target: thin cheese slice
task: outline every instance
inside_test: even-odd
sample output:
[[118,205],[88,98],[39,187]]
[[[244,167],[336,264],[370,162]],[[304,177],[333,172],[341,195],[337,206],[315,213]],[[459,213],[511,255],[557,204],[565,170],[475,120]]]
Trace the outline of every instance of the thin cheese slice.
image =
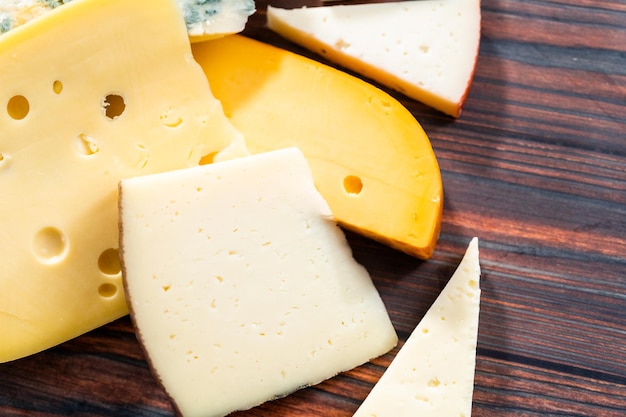
[[126,292],[139,339],[144,347],[153,370],[181,414],[187,416],[222,416],[239,409],[245,409],[316,383],[359,365],[392,349],[397,338],[384,306],[366,270],[354,260],[344,235],[336,225],[328,206],[313,185],[311,173],[301,152],[293,147],[206,166],[124,180],[120,185],[121,243]]
[[439,166],[427,135],[411,113],[392,97],[364,81],[307,58],[237,35],[193,45],[194,56],[202,66],[217,97],[222,101],[226,113],[234,125],[244,134],[251,152],[256,153],[292,146],[300,148],[311,166],[316,184],[342,226],[415,256],[426,259],[431,256],[439,235],[443,195]]
[[184,23],[177,15],[175,2],[168,0],[152,0],[148,8],[144,2],[121,0],[82,0],[70,3],[0,37],[0,127],[0,188],[4,197],[0,209],[0,251],[3,261],[0,273],[0,362],[16,359],[58,344],[126,314],[118,254],[117,184],[120,178],[197,165],[202,162],[245,154],[243,139],[225,117],[220,103],[213,96],[202,70],[193,60]]
[[293,9],[282,9],[269,6],[267,10],[268,27],[288,39],[348,68],[454,117],[459,116],[472,80],[479,48],[481,15],[480,0],[418,0],[410,1],[328,6]]
[[471,417],[472,408],[480,300],[480,273],[478,239],[474,238],[470,243],[466,253],[456,271],[442,292],[405,343],[381,378],[356,412],[354,417],[435,417],[448,416]]

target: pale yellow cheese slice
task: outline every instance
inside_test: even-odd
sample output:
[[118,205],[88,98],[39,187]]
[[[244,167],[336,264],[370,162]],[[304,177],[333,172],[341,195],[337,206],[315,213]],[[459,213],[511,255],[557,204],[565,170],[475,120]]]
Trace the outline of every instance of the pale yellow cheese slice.
[[0,209],[0,252],[3,258],[0,273],[0,362],[16,359],[58,344],[126,314],[118,256],[117,207],[117,186],[120,178],[184,167],[246,153],[242,137],[224,117],[221,105],[213,96],[203,72],[193,59],[184,23],[177,14],[175,1],[152,0],[148,8],[144,2],[123,0],[80,0],[68,4],[0,36],[0,187],[3,199]]
[[481,24],[480,0],[415,0],[378,3],[341,5],[291,9],[267,7],[267,26],[288,39],[348,68],[454,117],[459,116],[473,77],[479,48]]
[[472,410],[480,302],[480,273],[478,239],[473,237],[460,264],[446,286],[402,347],[388,368],[356,412],[354,417],[439,417],[443,416],[470,417]]
[[215,417],[251,407],[321,381],[359,365],[392,349],[397,338],[384,306],[366,270],[355,261],[342,230],[338,228],[326,203],[315,188],[307,162],[298,148],[288,148],[200,167],[123,180],[120,186],[121,242],[124,277],[132,318],[153,370],[181,414],[188,417]]
[[432,255],[439,234],[443,201],[442,183],[438,163],[427,135],[412,114],[400,103],[385,92],[353,76],[293,53],[234,34],[219,40],[193,44],[194,55],[203,68],[216,95],[223,103],[225,112],[235,126],[244,134],[251,152],[255,153],[292,146],[300,147],[312,169],[316,185],[330,206],[334,215],[342,226],[415,256],[426,259]]

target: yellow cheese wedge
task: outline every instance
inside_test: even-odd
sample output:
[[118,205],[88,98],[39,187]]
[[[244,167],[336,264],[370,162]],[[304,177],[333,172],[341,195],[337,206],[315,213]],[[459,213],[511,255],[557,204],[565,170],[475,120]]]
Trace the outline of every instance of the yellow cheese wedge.
[[237,35],[192,45],[194,55],[203,68],[216,95],[223,103],[225,112],[232,122],[244,135],[250,151],[255,153],[292,146],[300,147],[312,169],[316,185],[330,206],[334,215],[342,226],[425,260],[431,256],[439,234],[442,205],[442,183],[437,161],[428,138],[420,125],[408,110],[386,93],[357,78],[296,54]]
[[213,97],[203,71],[193,60],[184,23],[177,15],[175,2],[168,0],[152,0],[148,8],[144,2],[121,0],[82,0],[67,4],[0,37],[0,127],[0,188],[4,197],[0,209],[0,252],[3,258],[0,273],[0,362],[16,359],[48,348],[127,314],[118,259],[117,186],[121,178],[197,165],[202,162],[246,153],[242,137],[225,117],[220,103]]
[[472,410],[480,302],[480,271],[478,239],[473,237],[459,266],[444,289],[402,347],[388,368],[356,412],[353,417],[435,417],[446,416],[471,417]]
[[366,270],[355,261],[344,235],[336,225],[328,206],[315,188],[306,160],[297,148],[288,148],[204,166],[123,180],[120,185],[121,249],[127,298],[137,333],[157,377],[181,414],[187,417],[219,417],[239,409],[246,409],[332,377],[391,350],[397,342],[397,337],[383,303]]
[[480,0],[418,0],[363,4],[339,5],[290,9],[267,7],[267,26],[288,39],[348,68],[454,117],[459,116],[473,77],[479,48],[481,19]]

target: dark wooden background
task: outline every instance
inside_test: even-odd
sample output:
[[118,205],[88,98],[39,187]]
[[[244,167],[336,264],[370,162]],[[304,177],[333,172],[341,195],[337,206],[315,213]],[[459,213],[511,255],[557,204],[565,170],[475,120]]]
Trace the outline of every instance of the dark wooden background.
[[[626,416],[626,3],[622,0],[483,0],[482,43],[474,81],[461,118],[456,121],[392,92],[419,120],[430,137],[442,171],[445,199],[441,238],[432,259],[422,262],[353,234],[348,235],[357,259],[369,269],[383,298],[402,342],[415,326],[453,273],[471,237],[479,236],[483,271],[482,296],[473,412],[474,416]],[[0,366],[0,416],[173,416],[171,405],[151,375],[126,317],[46,352]],[[397,349],[377,360],[325,382],[235,416],[239,417],[266,416],[351,416],[396,353]],[[311,56],[264,28],[266,1],[257,1],[258,12],[250,21],[246,35]],[[273,5],[314,4],[321,2],[284,0]]]

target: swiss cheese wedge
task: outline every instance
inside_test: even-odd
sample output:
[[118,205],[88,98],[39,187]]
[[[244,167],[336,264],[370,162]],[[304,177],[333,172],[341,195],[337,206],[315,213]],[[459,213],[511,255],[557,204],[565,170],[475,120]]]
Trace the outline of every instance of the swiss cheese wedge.
[[225,117],[220,103],[213,96],[202,70],[193,60],[185,26],[172,0],[151,0],[148,8],[145,2],[122,0],[81,0],[66,4],[0,37],[0,127],[0,188],[4,197],[0,209],[0,252],[3,258],[0,273],[0,362],[16,359],[48,348],[127,314],[118,255],[117,185],[121,178],[191,166],[210,161],[245,154],[243,139]]
[[480,301],[480,273],[478,238],[473,238],[459,266],[441,293],[402,347],[388,368],[356,412],[354,417],[435,417],[448,416],[471,417],[472,409]]
[[454,117],[459,116],[471,83],[479,49],[481,17],[480,0],[415,0],[365,4],[339,5],[293,9],[267,8],[268,27],[288,39],[348,68]]
[[202,66],[216,95],[221,101],[230,120],[245,136],[250,152],[257,153],[296,145],[302,150],[313,172],[316,185],[330,206],[335,217],[342,226],[415,256],[426,259],[430,257],[439,235],[443,194],[439,167],[428,137],[411,113],[390,95],[357,78],[296,54],[238,35],[193,45],[194,56]]
[[251,407],[321,381],[359,365],[392,349],[397,338],[384,306],[365,268],[356,263],[343,233],[336,225],[328,206],[315,188],[306,160],[298,149],[289,148],[199,167],[123,180],[120,185],[121,245],[126,294],[139,339],[157,377],[181,414],[187,417],[215,417]]

